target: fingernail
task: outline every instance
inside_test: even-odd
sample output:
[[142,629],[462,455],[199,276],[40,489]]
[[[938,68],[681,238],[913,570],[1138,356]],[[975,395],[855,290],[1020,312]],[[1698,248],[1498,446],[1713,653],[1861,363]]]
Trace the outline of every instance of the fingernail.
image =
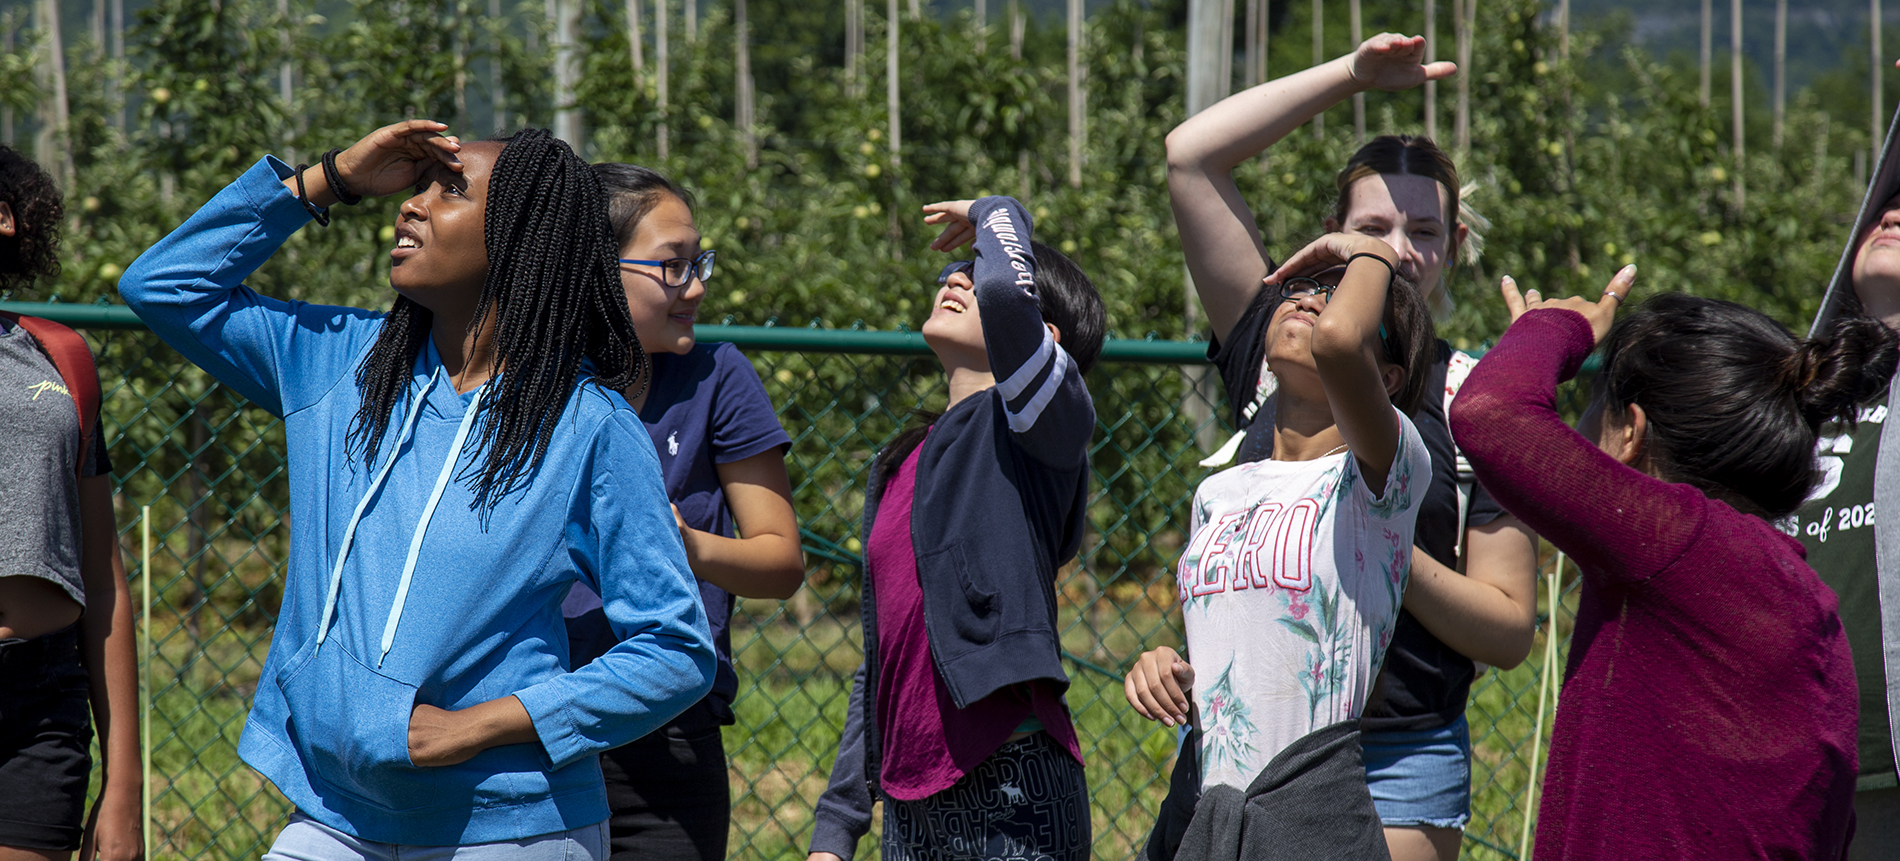
[[1637,265],[1632,263],[1633,264],[1626,265],[1621,271],[1622,275],[1632,278],[1637,274]]
[[1172,718],[1164,715],[1161,719],[1161,721],[1165,726],[1172,727],[1175,725]]

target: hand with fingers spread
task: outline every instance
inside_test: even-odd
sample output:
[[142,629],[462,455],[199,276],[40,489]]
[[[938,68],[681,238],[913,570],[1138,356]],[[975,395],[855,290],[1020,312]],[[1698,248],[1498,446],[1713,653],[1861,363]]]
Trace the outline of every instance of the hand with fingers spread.
[[[334,162],[339,177],[351,193],[365,197],[379,197],[411,189],[430,168],[437,165],[458,173],[463,169],[457,155],[462,146],[459,138],[442,134],[449,126],[432,120],[415,119],[398,122],[375,130],[337,155]],[[338,202],[338,197],[330,187],[322,166],[314,165],[303,171],[303,186],[310,202],[319,207],[328,207]],[[295,193],[297,189],[294,176],[283,183]]]
[[1390,33],[1383,33],[1368,39],[1359,46],[1348,62],[1348,69],[1355,83],[1364,88],[1391,91],[1399,91],[1419,86],[1429,80],[1444,80],[1457,72],[1456,64],[1445,60],[1424,65],[1425,39],[1421,36],[1406,36]]
[[1195,676],[1194,669],[1171,648],[1161,647],[1146,652],[1139,656],[1125,679],[1125,693],[1131,705],[1145,718],[1158,721],[1167,726],[1185,726],[1189,722],[1190,706],[1189,696]]
[[921,208],[926,213],[925,224],[943,225],[942,233],[928,245],[931,249],[942,252],[949,252],[973,242],[976,234],[975,229],[969,218],[969,211],[975,200],[957,200],[927,204]]
[[1617,309],[1627,300],[1632,289],[1637,269],[1633,263],[1624,267],[1614,275],[1599,298],[1594,300],[1583,297],[1570,297],[1562,299],[1544,299],[1536,288],[1525,289],[1521,294],[1514,279],[1506,275],[1501,281],[1500,290],[1513,323],[1526,312],[1542,308],[1563,308],[1581,313],[1591,324],[1595,340],[1600,343],[1609,331]]

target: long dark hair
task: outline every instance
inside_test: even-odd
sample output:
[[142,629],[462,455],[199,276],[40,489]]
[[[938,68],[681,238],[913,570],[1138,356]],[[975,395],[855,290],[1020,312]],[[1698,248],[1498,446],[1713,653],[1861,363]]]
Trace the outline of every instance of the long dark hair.
[[[650,363],[634,332],[617,271],[617,251],[607,217],[606,197],[595,174],[566,144],[543,129],[525,129],[508,138],[490,173],[483,232],[490,265],[470,331],[494,319],[493,364],[497,371],[474,408],[481,410],[478,451],[484,454],[474,482],[474,509],[491,510],[502,497],[521,487],[540,464],[585,361],[599,384],[619,391],[648,376]],[[373,463],[396,404],[406,399],[414,362],[430,333],[432,313],[406,297],[396,298],[378,338],[356,373],[361,402],[347,439],[349,448],[361,447],[365,465]]]
[[1807,498],[1815,478],[1814,450],[1821,425],[1831,420],[1852,425],[1859,405],[1884,392],[1900,358],[1900,337],[1879,321],[1862,316],[1839,316],[1821,338],[1801,340],[1763,313],[1731,302],[1672,293],[1649,298],[1614,326],[1603,343],[1603,364],[1595,384],[1606,415],[1625,416],[1630,404],[1641,405],[1648,420],[1650,455],[1660,474],[1777,519],[1793,511]]

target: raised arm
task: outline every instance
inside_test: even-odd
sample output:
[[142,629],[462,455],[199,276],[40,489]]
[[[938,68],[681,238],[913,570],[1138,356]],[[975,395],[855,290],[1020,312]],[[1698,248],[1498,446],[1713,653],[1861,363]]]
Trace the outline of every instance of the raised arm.
[[[358,354],[374,335],[380,315],[360,309],[315,305],[260,296],[242,283],[312,217],[295,196],[295,170],[268,155],[196,212],[184,224],[137,258],[118,284],[126,303],[168,344],[223,383],[280,417],[311,403],[353,367]],[[453,161],[454,139],[436,137],[442,124],[414,119],[378,129],[338,157],[338,168],[363,195],[381,195],[408,188],[423,161]],[[319,207],[333,200],[320,167],[305,170],[306,192]]]
[[1045,463],[1067,467],[1084,460],[1095,421],[1093,405],[1077,365],[1045,324],[1035,293],[1036,260],[1031,250],[1031,219],[1017,200],[996,196],[973,201],[929,205],[927,223],[947,223],[945,231],[931,247],[947,251],[967,240],[974,243],[976,258],[971,274],[991,371],[1004,402],[1009,426],[1019,445]]
[[1354,53],[1232,95],[1181,123],[1166,139],[1170,199],[1188,268],[1217,339],[1224,341],[1253,299],[1272,266],[1253,217],[1232,178],[1234,167],[1262,152],[1323,111],[1368,89],[1401,90],[1454,74],[1456,65],[1445,61],[1422,66],[1424,39],[1387,33],[1368,38]]
[[[1556,408],[1556,385],[1574,376],[1607,327],[1616,301],[1544,303],[1532,298],[1533,309],[1521,315],[1475,369],[1454,402],[1449,416],[1453,433],[1485,487],[1504,508],[1578,562],[1586,574],[1619,583],[1640,582],[1662,571],[1684,551],[1701,526],[1707,499],[1694,488],[1647,475],[1613,457],[1564,423]],[[1612,291],[1625,296],[1633,272],[1626,270],[1612,282]]]

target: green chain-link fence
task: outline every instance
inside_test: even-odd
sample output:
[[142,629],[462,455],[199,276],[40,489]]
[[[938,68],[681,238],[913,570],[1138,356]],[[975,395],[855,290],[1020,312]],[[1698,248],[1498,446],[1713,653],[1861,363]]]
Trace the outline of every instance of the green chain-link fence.
[[[190,365],[149,333],[124,308],[1,304],[82,327],[100,359],[106,434],[119,488],[118,515],[133,586],[151,636],[142,656],[149,699],[151,841],[154,859],[258,857],[286,819],[287,805],[271,786],[237,759],[235,748],[280,604],[289,537],[283,425]],[[732,639],[740,681],[737,725],[725,729],[734,803],[732,853],[741,859],[800,858],[837,744],[851,675],[861,659],[857,600],[863,475],[873,453],[910,419],[910,409],[942,403],[941,373],[915,333],[701,326],[702,340],[732,340],[748,351],[794,441],[788,460],[806,545],[808,584],[788,601],[741,600],[734,615]],[[1074,685],[1068,696],[1086,755],[1097,859],[1128,859],[1141,846],[1166,787],[1177,735],[1134,714],[1122,697],[1121,668],[1146,647],[1181,644],[1171,565],[1179,552],[1194,487],[1209,470],[1195,463],[1226,434],[1198,343],[1113,340],[1089,380],[1100,422],[1094,444],[1090,536],[1057,585],[1063,645]],[[1525,665],[1480,676],[1467,711],[1473,738],[1473,819],[1467,833],[1465,858],[1520,858],[1538,725],[1548,732],[1556,691],[1539,691],[1546,662],[1564,658],[1546,642],[1554,560],[1545,557],[1538,641]],[[1575,605],[1574,577],[1557,578],[1557,640],[1567,642]],[[876,841],[866,840],[862,857],[875,857]]]

